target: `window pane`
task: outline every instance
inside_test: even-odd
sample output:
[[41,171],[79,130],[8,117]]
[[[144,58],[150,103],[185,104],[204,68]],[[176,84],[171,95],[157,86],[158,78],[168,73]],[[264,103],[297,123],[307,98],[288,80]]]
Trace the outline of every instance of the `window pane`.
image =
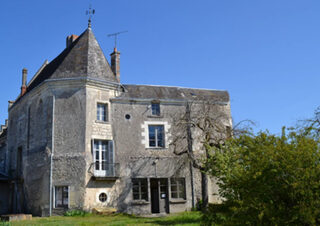
[[172,192],[171,195],[172,198],[178,198],[177,193],[176,192]]
[[164,147],[164,126],[162,125],[149,125],[149,146],[152,147]]
[[134,201],[135,200],[139,200],[139,193],[134,193],[133,196]]
[[101,170],[106,170],[106,166],[107,166],[105,161],[101,161],[101,167],[102,165],[101,169],[102,168]]
[[147,200],[148,198],[148,188],[147,179],[145,178],[133,178],[132,181],[132,185],[133,199],[136,200]]
[[105,104],[97,104],[97,120],[102,121],[107,121],[107,105]]
[[160,104],[158,103],[152,103],[152,115],[160,115]]
[[95,164],[95,169],[98,170],[100,169],[99,165],[99,161],[96,161]]
[[106,151],[102,150],[101,155],[102,153],[102,158],[100,159],[105,160],[106,160]]
[[66,186],[58,186],[56,187],[55,188],[55,207],[67,207],[68,205],[68,187]]

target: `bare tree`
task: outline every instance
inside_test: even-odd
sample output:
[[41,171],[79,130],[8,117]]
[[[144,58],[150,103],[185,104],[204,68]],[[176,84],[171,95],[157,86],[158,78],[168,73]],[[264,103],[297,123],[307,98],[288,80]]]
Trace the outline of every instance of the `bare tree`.
[[314,116],[310,118],[298,121],[297,125],[295,127],[291,128],[290,129],[294,130],[306,136],[311,136],[314,138],[320,139],[320,107],[319,107],[315,110],[314,115]]
[[[190,173],[193,174],[193,167],[200,170],[201,174],[202,207],[206,208],[208,204],[208,179],[206,173],[208,170],[206,165],[206,161],[213,146],[218,146],[224,143],[225,139],[232,136],[232,126],[229,108],[225,105],[208,101],[194,101],[192,102],[186,102],[185,106],[185,110],[176,114],[173,118],[172,137],[171,144],[176,155],[187,155],[190,162]],[[194,194],[192,194],[192,202],[194,207]],[[193,181],[191,181],[191,188],[193,193]]]

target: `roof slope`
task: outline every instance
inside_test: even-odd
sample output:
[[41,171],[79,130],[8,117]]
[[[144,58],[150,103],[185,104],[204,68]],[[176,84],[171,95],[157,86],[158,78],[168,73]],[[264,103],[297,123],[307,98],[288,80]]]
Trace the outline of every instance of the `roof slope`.
[[121,95],[114,99],[152,99],[156,100],[160,99],[179,100],[204,100],[222,102],[229,102],[229,95],[227,91],[214,90],[200,89],[185,88],[177,87],[155,86],[143,85],[123,85],[125,92]]
[[90,28],[88,28],[67,48],[59,55],[47,65],[44,68],[31,84],[27,87],[27,91],[31,90],[47,79],[71,78],[80,77],[87,77],[97,79],[102,81],[117,82],[117,81],[94,35]]

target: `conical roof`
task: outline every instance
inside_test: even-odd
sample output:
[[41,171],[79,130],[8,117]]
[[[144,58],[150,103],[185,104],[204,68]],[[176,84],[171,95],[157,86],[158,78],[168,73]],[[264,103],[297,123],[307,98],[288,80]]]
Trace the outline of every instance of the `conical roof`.
[[32,82],[27,88],[27,91],[29,91],[44,81],[48,79],[71,78],[82,77],[86,77],[96,79],[101,81],[110,82],[117,82],[116,78],[110,67],[110,66],[103,53],[93,33],[89,27],[68,47],[64,51],[48,64]]

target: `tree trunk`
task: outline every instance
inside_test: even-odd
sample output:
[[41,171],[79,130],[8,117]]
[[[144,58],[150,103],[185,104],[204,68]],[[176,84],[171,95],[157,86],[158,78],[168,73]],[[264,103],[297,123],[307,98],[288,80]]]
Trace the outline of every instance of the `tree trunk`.
[[202,196],[202,207],[201,205],[202,210],[205,210],[207,208],[208,204],[208,179],[206,174],[202,172],[201,173],[201,180]]

